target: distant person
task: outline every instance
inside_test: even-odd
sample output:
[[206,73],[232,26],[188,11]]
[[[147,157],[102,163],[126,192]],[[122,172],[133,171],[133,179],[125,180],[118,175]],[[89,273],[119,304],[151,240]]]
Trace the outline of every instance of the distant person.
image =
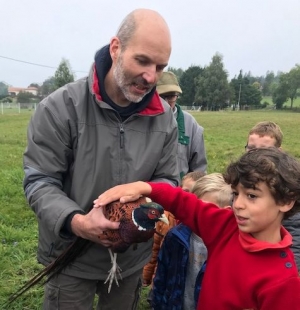
[[122,271],[118,286],[114,282],[109,294],[106,281],[111,265],[111,259],[107,248],[112,244],[108,240],[97,238],[105,230],[118,228],[120,224],[106,219],[101,211],[93,208],[93,200],[106,190],[118,184],[140,180],[162,182],[167,182],[175,186],[179,184],[179,174],[177,164],[177,125],[169,106],[158,95],[155,88],[157,82],[168,63],[171,51],[171,41],[169,28],[161,15],[154,11],[146,9],[136,9],[125,18],[116,34],[109,43],[97,52],[88,77],[66,85],[51,94],[40,103],[30,122],[28,130],[28,145],[24,155],[24,166],[25,174],[24,185],[26,197],[38,220],[39,230],[38,261],[49,266],[77,237],[86,240],[87,247],[58,275],[45,284],[44,310],[60,309],[85,310],[93,308],[95,295],[99,296],[97,309],[136,309],[139,299],[143,266],[148,262],[151,256],[152,240],[132,246],[123,253],[118,255],[118,264]]
[[292,241],[291,236],[281,224],[282,220],[300,211],[300,161],[282,151],[273,148],[258,148],[244,153],[239,159],[228,166],[224,175],[225,182],[230,184],[233,192],[233,202],[232,209],[220,209],[216,205],[202,201],[194,194],[186,192],[179,187],[175,188],[167,184],[139,182],[116,186],[98,197],[94,202],[94,207],[98,208],[112,201],[120,199],[121,202],[132,201],[143,195],[164,206],[165,210],[172,212],[181,222],[191,228],[194,233],[201,237],[208,250],[208,257],[197,307],[198,310],[224,309],[295,310],[300,310],[300,280],[293,254],[290,248]]
[[[196,309],[200,290],[202,273],[204,272],[202,268],[207,258],[207,249],[201,238],[192,232],[190,228],[181,223],[168,232],[163,242],[158,258],[158,262],[153,284],[153,291],[152,308],[156,310],[162,309],[167,310],[179,309],[188,310]],[[212,173],[202,177],[196,181],[191,190],[197,197],[204,201],[213,203],[221,208],[225,207],[229,207],[232,200],[232,191],[230,186],[224,180],[222,174],[218,173]],[[188,213],[189,206],[185,205]]]
[[254,127],[249,130],[247,142],[245,146],[245,150],[248,151],[255,148],[266,147],[274,147],[281,148],[281,146],[283,139],[283,134],[279,125],[273,122],[269,121],[261,121],[263,122],[258,122]]
[[162,98],[167,101],[171,108],[178,125],[178,150],[179,170],[181,179],[187,172],[198,171],[206,172],[207,168],[207,160],[203,134],[205,130],[200,126],[192,115],[182,110],[179,104],[176,103],[177,99],[182,92],[176,76],[173,72],[163,72],[163,73],[157,84],[157,91]]
[[[266,147],[275,147],[281,149],[283,138],[283,134],[281,129],[279,125],[273,122],[269,121],[264,121],[256,124],[249,132],[247,142],[245,147],[246,151],[251,150],[255,148]],[[292,235],[293,241],[291,248],[294,254],[297,265],[298,270],[300,273],[300,212],[295,214],[282,222],[283,225],[290,233]]]

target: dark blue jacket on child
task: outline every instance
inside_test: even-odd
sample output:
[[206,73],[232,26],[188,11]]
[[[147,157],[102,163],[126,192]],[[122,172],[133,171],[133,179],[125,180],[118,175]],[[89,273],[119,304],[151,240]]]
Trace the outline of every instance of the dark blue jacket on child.
[[[178,310],[183,309],[183,305],[185,284],[188,261],[189,256],[190,238],[192,232],[187,226],[180,224],[170,229],[163,242],[159,253],[156,273],[153,282],[153,292],[151,305],[154,310]],[[204,263],[196,279],[194,295],[195,299],[195,310],[200,290],[202,279],[206,264]]]

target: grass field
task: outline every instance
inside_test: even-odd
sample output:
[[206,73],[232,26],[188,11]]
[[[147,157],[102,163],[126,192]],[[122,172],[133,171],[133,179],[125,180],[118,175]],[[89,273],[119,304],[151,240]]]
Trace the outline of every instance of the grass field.
[[[263,102],[267,102],[271,105],[273,105],[272,98],[271,96],[266,96],[261,100],[262,104]],[[300,97],[299,97],[295,99],[294,98],[293,106],[294,108],[298,107],[299,109],[300,105]],[[290,98],[288,101],[284,103],[283,107],[285,107],[290,108],[291,104]]]
[[[34,214],[28,207],[23,195],[22,182],[23,175],[22,164],[22,155],[26,145],[26,128],[32,112],[28,111],[20,114],[0,115],[0,163],[1,167],[0,182],[0,232],[1,236],[0,251],[0,307],[7,300],[8,296],[34,275],[42,267],[36,263],[37,226]],[[209,166],[208,172],[222,172],[228,163],[243,153],[248,131],[257,121],[270,120],[279,124],[284,133],[283,149],[300,159],[300,141],[299,136],[300,114],[273,110],[271,111],[205,112],[194,112],[194,116],[205,129],[205,142]],[[33,289],[8,308],[14,310],[36,310],[41,309],[42,289],[38,287]],[[143,292],[139,310],[149,309],[145,302],[147,287]]]

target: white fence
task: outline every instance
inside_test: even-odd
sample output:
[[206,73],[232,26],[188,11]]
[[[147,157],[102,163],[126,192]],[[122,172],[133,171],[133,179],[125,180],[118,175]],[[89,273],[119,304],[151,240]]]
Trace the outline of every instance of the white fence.
[[14,114],[27,113],[31,111],[34,111],[36,108],[37,103],[9,103],[1,102],[0,104],[1,114]]

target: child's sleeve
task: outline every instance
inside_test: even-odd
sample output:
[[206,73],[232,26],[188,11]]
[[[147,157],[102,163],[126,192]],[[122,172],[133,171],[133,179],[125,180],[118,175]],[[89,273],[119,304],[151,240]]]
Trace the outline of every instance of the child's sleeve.
[[[190,228],[195,233],[202,238],[206,246],[208,246],[216,240],[217,237],[219,240],[226,228],[228,232],[228,221],[233,221],[236,223],[231,209],[221,209],[214,204],[205,202],[197,198],[197,195],[183,191],[180,187],[175,188],[167,184],[159,183],[148,183],[152,186],[152,191],[149,197],[154,201],[162,205],[164,209],[174,214],[175,218]],[[230,225],[230,229],[235,230],[238,226],[236,225]]]

